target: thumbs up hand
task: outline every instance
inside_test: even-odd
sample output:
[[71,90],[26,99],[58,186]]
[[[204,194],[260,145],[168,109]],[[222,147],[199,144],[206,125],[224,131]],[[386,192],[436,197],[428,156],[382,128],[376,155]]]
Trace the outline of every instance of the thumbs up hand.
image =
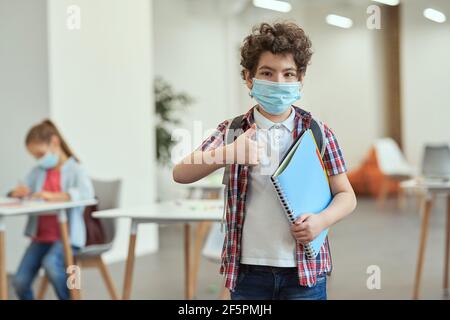
[[258,154],[260,148],[256,140],[256,132],[257,128],[255,123],[249,129],[238,137],[232,144],[232,148],[234,151],[234,163],[238,164],[245,165],[255,166],[259,164],[259,158]]

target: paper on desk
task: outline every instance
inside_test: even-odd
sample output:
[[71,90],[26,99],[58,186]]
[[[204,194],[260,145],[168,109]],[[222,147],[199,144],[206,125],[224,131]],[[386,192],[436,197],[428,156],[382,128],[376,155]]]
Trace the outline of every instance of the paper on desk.
[[0,206],[3,207],[13,207],[19,205],[20,205],[21,201],[19,199],[13,198],[0,198]]
[[31,207],[36,207],[46,203],[45,202],[45,201],[40,199],[30,200],[22,200],[14,198],[0,198],[0,207],[16,208]]
[[[195,211],[200,210],[204,211],[207,210],[212,210],[223,209],[223,204],[222,202],[219,204],[200,203],[194,204],[188,204],[187,207],[191,210]],[[175,204],[178,206],[184,205],[184,203],[180,201],[175,201]]]

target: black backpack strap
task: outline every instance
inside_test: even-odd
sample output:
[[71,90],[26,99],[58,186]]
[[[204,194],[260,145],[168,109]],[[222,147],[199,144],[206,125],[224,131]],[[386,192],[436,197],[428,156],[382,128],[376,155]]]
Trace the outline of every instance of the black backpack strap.
[[[225,138],[224,145],[226,145],[234,142],[234,138],[238,136],[241,132],[237,129],[241,129],[241,124],[243,119],[245,115],[244,114],[229,120],[229,124],[226,130],[225,134]],[[225,185],[224,190],[224,203],[223,214],[221,222],[221,231],[223,234],[224,228],[224,224],[226,213],[227,204],[228,196],[227,198],[228,192],[228,186],[230,171],[230,164],[226,164],[224,172],[222,182]]]
[[322,158],[323,158],[325,151],[326,145],[325,141],[325,137],[323,123],[312,118],[311,119],[310,128],[312,132],[317,144]]
[[[326,144],[325,138],[324,127],[323,123],[319,121],[316,121],[311,115],[310,128],[311,130],[315,139],[322,158],[323,158],[325,152]],[[298,107],[296,107],[297,109],[301,111],[301,113],[309,114],[310,116],[310,113]]]
[[[231,120],[230,121],[227,129],[225,133],[225,139],[224,144],[227,145],[234,142],[234,138],[237,137],[239,132],[238,129],[241,129],[241,124],[243,119],[245,115],[243,114]],[[222,184],[227,185],[230,172],[230,164],[227,164],[225,167],[224,173],[222,181]]]

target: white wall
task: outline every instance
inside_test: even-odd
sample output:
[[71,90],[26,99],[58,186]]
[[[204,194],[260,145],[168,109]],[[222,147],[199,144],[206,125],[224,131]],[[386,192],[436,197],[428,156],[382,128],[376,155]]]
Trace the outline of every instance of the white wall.
[[[207,128],[214,127],[225,118],[234,114],[236,107],[229,104],[231,98],[227,96],[227,92],[229,84],[223,75],[227,74],[229,68],[234,68],[228,64],[227,21],[225,16],[215,10],[218,6],[211,1],[154,0],[154,7],[155,71],[155,76],[161,76],[172,84],[177,91],[185,91],[197,100],[187,114],[183,115],[185,125],[192,125],[193,120],[203,120]],[[209,115],[205,118],[205,113],[208,109]]]
[[[450,143],[450,132],[449,128],[450,108],[450,2],[445,0],[433,1],[426,1],[410,0],[404,2],[402,12],[402,30],[403,34],[401,51],[402,55],[402,61],[403,137],[407,157],[416,167],[421,167],[422,151],[425,143]],[[425,19],[422,14],[423,10],[429,6],[445,13],[448,20],[442,25]]]
[[[0,0],[0,151],[0,193],[3,195],[8,191],[23,177],[27,174],[34,162],[25,149],[24,141],[27,130],[33,125],[49,115],[48,93],[46,7],[46,0]],[[8,272],[14,272],[29,241],[23,235],[26,219],[22,217],[6,220],[7,232],[6,245],[7,268]]]
[[[154,106],[152,90],[152,0],[48,0],[49,59],[50,63],[50,97],[51,115],[58,123],[69,142],[93,177],[106,179],[119,177],[123,179],[121,203],[123,207],[151,203],[155,198],[155,187],[153,111]],[[154,225],[144,225],[139,233],[137,244],[137,254],[156,250],[158,245],[157,230]],[[128,243],[129,224],[126,220],[120,222],[115,248],[106,258],[110,261],[125,258]],[[68,6],[76,4],[81,8],[81,30],[71,30],[66,29],[66,10]]]

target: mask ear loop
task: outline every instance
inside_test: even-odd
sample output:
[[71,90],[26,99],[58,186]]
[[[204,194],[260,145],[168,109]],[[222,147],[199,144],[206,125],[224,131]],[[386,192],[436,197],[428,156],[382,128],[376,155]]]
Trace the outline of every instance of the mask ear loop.
[[[252,92],[253,88],[249,91],[248,95],[252,98],[254,98]],[[253,78],[252,81],[252,85],[254,85],[254,82],[255,78]]]

